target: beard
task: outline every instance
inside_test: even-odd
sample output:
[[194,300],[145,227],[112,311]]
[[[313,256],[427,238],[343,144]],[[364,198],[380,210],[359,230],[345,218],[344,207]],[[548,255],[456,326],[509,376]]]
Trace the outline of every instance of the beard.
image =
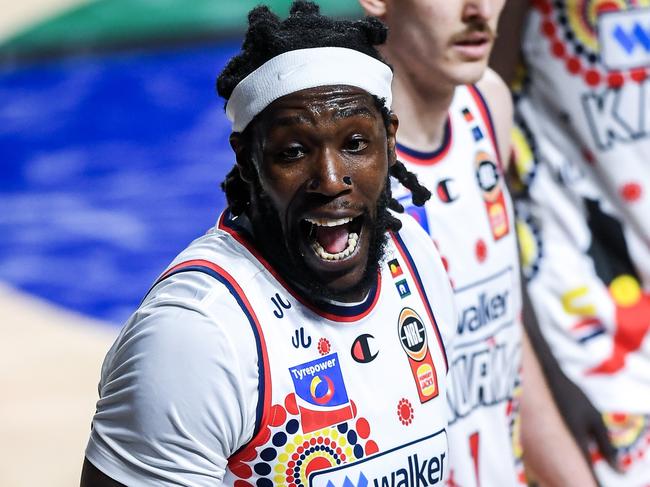
[[311,300],[322,301],[344,301],[351,296],[363,295],[376,283],[378,271],[384,258],[391,218],[388,208],[391,195],[388,178],[376,206],[374,219],[367,210],[364,217],[369,223],[368,227],[371,231],[367,259],[364,272],[359,282],[345,289],[333,289],[323,280],[323,276],[311,270],[306,264],[297,243],[301,237],[297,233],[298,225],[294,225],[295,234],[288,235],[284,233],[280,217],[272,202],[259,183],[255,180],[252,201],[255,211],[253,215],[249,215],[253,226],[253,232],[256,247],[285,280],[296,286],[301,293]]

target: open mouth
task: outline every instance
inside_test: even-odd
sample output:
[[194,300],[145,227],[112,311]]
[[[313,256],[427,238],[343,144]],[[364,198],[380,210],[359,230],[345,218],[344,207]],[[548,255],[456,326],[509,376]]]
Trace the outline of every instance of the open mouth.
[[327,218],[307,218],[301,221],[301,228],[305,235],[310,246],[316,255],[323,260],[330,261],[339,261],[350,257],[357,250],[363,221],[363,216],[356,217],[346,217],[337,219]]

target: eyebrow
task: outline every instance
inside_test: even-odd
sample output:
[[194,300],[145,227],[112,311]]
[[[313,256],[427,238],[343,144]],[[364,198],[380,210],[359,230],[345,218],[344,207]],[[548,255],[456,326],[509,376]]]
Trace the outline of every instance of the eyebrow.
[[289,127],[294,125],[309,124],[313,122],[310,119],[303,115],[298,114],[294,115],[282,116],[278,118],[273,120],[273,126],[287,126]]
[[335,119],[339,119],[352,117],[357,116],[361,116],[369,118],[376,118],[376,113],[375,113],[367,107],[363,106],[357,107],[345,108],[336,112],[333,117]]

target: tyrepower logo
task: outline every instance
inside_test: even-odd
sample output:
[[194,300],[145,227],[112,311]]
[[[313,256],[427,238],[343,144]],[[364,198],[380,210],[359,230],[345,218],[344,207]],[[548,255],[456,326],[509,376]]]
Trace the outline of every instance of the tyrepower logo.
[[310,432],[349,420],[353,417],[353,411],[346,390],[337,354],[333,353],[324,357],[296,366],[289,368],[293,383],[301,419],[302,428],[304,433]]
[[445,429],[434,434],[403,446],[363,459],[358,462],[327,470],[317,471],[309,476],[309,487],[425,487],[439,485],[443,485],[447,474],[447,441]]

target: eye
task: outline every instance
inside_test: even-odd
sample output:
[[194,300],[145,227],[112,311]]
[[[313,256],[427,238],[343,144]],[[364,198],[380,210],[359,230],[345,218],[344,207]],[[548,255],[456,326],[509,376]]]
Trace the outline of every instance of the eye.
[[305,148],[299,144],[295,144],[288,147],[279,153],[279,157],[284,160],[293,161],[291,160],[296,160],[302,157],[306,154]]
[[348,140],[345,147],[346,151],[354,153],[362,151],[368,147],[368,141],[363,137],[359,135],[355,135]]

